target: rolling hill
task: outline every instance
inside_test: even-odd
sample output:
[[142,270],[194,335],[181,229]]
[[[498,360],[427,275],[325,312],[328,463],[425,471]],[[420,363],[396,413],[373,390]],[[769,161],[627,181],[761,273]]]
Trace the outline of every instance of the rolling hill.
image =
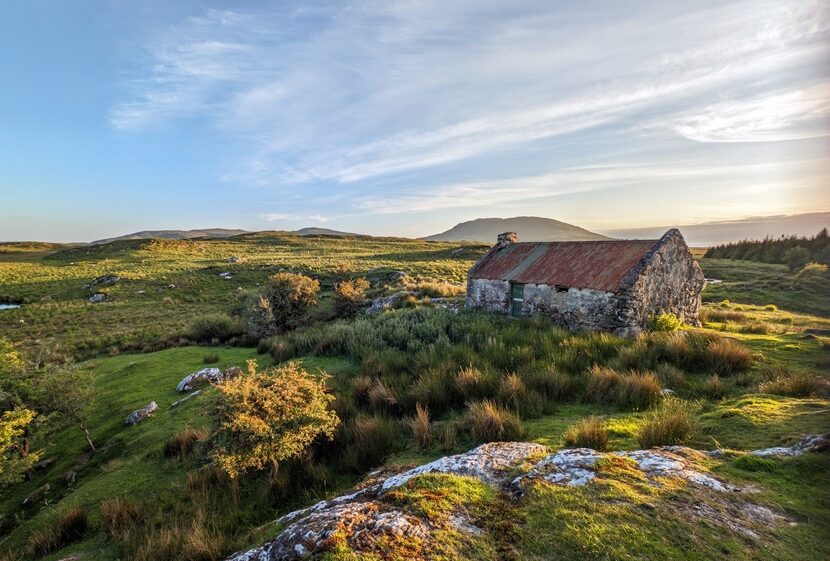
[[143,231],[133,233],[115,237],[97,240],[90,242],[92,244],[103,244],[119,240],[149,239],[153,238],[172,239],[183,240],[181,239],[204,238],[226,238],[242,234],[249,233],[245,230],[237,229],[211,228],[213,229],[179,230],[165,230]]
[[517,233],[520,241],[576,241],[609,239],[608,237],[592,232],[574,225],[552,219],[540,217],[514,217],[512,218],[483,218],[461,223],[444,232],[423,238],[429,241],[477,241],[487,243],[494,243],[498,234],[512,230]]

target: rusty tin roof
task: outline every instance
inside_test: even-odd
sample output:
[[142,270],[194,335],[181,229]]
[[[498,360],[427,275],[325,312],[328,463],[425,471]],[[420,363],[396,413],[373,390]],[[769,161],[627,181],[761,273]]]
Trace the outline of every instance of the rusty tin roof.
[[604,241],[552,242],[522,242],[494,248],[471,271],[471,278],[478,279],[504,280],[525,283],[556,285],[613,292],[618,291],[622,280],[660,240],[609,240]]

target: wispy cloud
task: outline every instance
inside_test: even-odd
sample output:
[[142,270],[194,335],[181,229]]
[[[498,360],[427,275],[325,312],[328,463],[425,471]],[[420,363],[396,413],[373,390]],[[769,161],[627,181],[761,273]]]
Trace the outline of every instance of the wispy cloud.
[[801,89],[774,93],[743,100],[729,100],[710,105],[678,118],[673,126],[677,133],[689,139],[704,142],[753,142],[791,140],[818,137],[830,135],[830,130],[827,125],[830,114],[830,82]]
[[[595,7],[526,1],[385,3],[368,0],[346,5],[333,4],[313,9],[282,3],[230,11],[208,10],[148,36],[142,70],[124,85],[127,93],[111,110],[111,124],[121,130],[137,130],[199,118],[227,148],[231,164],[221,178],[229,183],[291,189],[299,184],[351,193],[351,211],[381,213],[478,206],[507,197],[522,200],[606,189],[633,181],[668,180],[698,173],[656,160],[651,166],[609,166],[602,149],[657,154],[667,142],[749,142],[811,138],[829,134],[830,86],[826,63],[830,50],[830,8],[814,0],[704,1],[691,6],[647,1]],[[570,160],[599,164],[592,168],[576,168]],[[264,215],[270,221],[285,220],[283,213]],[[301,214],[310,220],[316,212],[307,208]],[[527,173],[525,166],[548,173]]]

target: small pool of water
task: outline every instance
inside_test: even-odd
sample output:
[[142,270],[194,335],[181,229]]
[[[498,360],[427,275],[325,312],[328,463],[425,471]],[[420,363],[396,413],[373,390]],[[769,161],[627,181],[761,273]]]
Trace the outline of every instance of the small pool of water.
[[0,310],[9,309],[13,309],[18,308],[21,306],[18,304],[0,304]]

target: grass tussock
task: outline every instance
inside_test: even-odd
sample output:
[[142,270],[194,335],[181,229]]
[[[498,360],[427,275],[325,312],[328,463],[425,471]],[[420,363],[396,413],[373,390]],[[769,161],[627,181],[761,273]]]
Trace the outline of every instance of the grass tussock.
[[412,433],[416,445],[421,449],[425,449],[429,447],[432,439],[430,419],[429,411],[419,403],[416,406],[416,411],[414,416],[406,420],[406,424]]
[[758,387],[759,393],[765,393],[793,397],[810,397],[817,396],[829,389],[827,383],[818,376],[805,372],[798,371],[794,372],[785,369],[778,372],[772,377],[761,382]]
[[468,403],[465,419],[466,428],[476,442],[510,441],[521,439],[523,432],[520,421],[516,414],[505,409],[489,400]]
[[33,556],[43,556],[83,538],[89,527],[89,518],[86,508],[79,506],[73,506],[65,509],[58,513],[54,519],[45,525],[31,533],[28,540],[28,549]]
[[747,371],[752,367],[752,356],[751,351],[739,343],[727,338],[721,338],[712,341],[709,345],[706,354],[708,365],[714,373],[724,375],[730,375]]
[[634,372],[621,373],[609,367],[594,367],[589,372],[585,398],[587,402],[610,404],[637,409],[644,409],[659,401],[662,387],[660,381],[653,372]]
[[219,362],[219,355],[215,353],[209,353],[203,356],[203,363],[206,364],[214,364],[218,362]]
[[658,446],[683,444],[690,438],[696,426],[695,408],[691,404],[676,398],[666,398],[659,407],[650,413],[638,430],[637,439],[640,447],[647,448]]
[[566,445],[574,447],[582,447],[591,448],[599,451],[603,451],[607,449],[609,440],[609,432],[606,423],[599,417],[592,416],[583,419],[566,429],[563,438]]
[[716,374],[712,374],[705,382],[703,390],[706,395],[714,399],[722,399],[728,391],[728,387],[721,377]]
[[171,436],[166,442],[163,450],[165,457],[171,458],[175,457],[183,461],[189,457],[200,442],[205,442],[208,438],[208,432],[203,429],[196,429],[186,428]]
[[129,532],[139,518],[140,512],[138,505],[134,502],[126,498],[113,498],[101,502],[100,506],[101,526],[105,533],[112,538],[123,538],[125,534]]

